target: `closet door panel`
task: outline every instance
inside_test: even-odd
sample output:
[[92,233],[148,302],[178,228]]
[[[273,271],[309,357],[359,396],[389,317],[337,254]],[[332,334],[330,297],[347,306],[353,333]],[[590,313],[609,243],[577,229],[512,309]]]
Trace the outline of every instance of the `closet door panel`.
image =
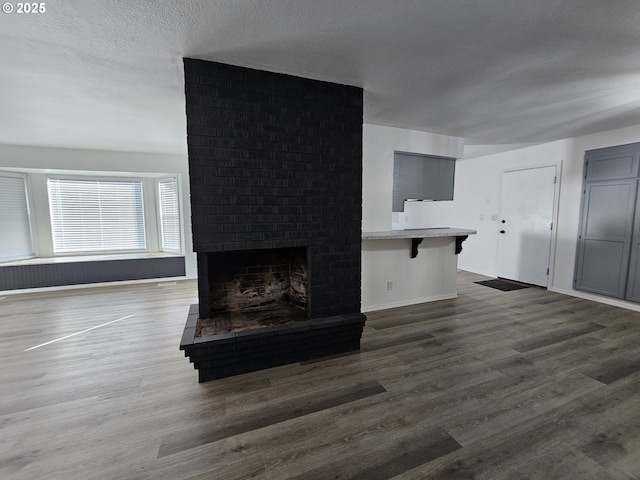
[[625,298],[626,285],[631,249],[637,187],[637,179],[586,182],[582,207],[581,228],[579,237],[576,267],[575,288],[581,290],[619,298]]
[[632,241],[628,274],[627,279],[626,300],[640,303],[640,209],[636,202],[636,207]]

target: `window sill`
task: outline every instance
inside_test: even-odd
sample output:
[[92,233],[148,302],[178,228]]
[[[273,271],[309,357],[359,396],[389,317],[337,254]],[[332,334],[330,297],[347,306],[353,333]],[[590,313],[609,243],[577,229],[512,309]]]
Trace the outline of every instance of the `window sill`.
[[103,254],[50,257],[35,257],[27,259],[9,261],[0,263],[0,267],[9,266],[37,265],[46,264],[89,262],[101,261],[120,260],[147,259],[158,258],[165,258],[184,257],[184,254],[177,254],[162,252],[141,252],[139,253]]

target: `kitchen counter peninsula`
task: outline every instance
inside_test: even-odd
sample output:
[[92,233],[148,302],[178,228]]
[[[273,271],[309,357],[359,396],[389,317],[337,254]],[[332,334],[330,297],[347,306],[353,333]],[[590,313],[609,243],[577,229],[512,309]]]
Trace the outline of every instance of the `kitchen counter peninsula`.
[[371,311],[457,297],[456,277],[457,269],[457,255],[462,251],[462,243],[470,235],[477,234],[475,230],[450,227],[429,228],[367,232],[362,232],[362,266],[362,312]]

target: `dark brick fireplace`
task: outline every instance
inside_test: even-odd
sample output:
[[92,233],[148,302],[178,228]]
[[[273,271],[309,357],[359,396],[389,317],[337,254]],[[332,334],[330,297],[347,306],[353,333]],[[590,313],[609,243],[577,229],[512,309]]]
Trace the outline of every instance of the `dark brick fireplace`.
[[365,316],[360,312],[362,159],[362,90],[358,88],[193,59],[184,59],[193,239],[198,261],[199,305],[190,312],[181,345],[198,370],[201,381],[358,349]]

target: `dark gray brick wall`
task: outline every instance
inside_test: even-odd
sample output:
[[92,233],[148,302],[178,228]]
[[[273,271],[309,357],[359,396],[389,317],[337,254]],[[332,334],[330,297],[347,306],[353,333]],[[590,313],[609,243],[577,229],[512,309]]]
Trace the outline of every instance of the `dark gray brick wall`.
[[[185,58],[185,87],[194,251],[198,252],[199,271],[207,268],[200,265],[203,253],[306,246],[309,252],[309,318],[360,312],[360,294],[362,167],[362,89],[280,74]],[[202,292],[201,305],[207,294]]]

